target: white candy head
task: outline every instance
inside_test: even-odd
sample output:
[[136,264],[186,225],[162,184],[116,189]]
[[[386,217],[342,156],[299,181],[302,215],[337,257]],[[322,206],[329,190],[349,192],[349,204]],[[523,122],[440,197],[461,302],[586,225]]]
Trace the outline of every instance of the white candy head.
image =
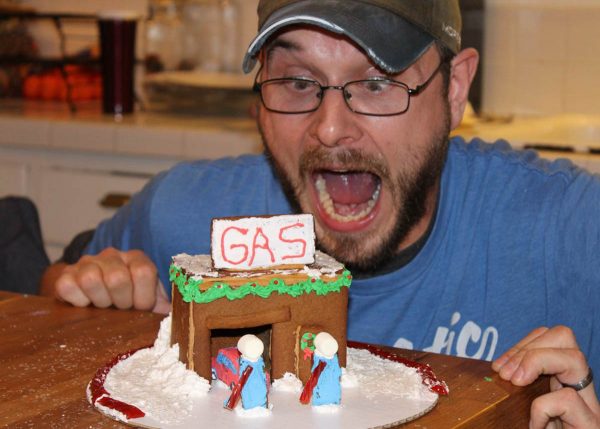
[[317,334],[314,340],[315,352],[329,359],[333,357],[337,353],[338,349],[338,344],[334,337],[330,334],[326,332],[321,332]]
[[243,357],[253,362],[257,360],[262,354],[264,350],[264,345],[262,341],[256,336],[251,334],[247,334],[238,339],[237,347]]

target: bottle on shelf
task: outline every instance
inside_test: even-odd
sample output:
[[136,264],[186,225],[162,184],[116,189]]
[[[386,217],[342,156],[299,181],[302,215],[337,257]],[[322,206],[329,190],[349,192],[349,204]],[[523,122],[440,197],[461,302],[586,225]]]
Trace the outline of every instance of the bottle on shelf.
[[221,6],[219,0],[188,0],[183,4],[182,13],[185,35],[183,43],[184,51],[184,62],[195,69],[210,72],[217,72],[221,70],[221,52],[222,48],[221,25]]
[[147,73],[175,70],[182,68],[183,52],[183,39],[184,27],[179,15],[177,4],[172,0],[152,0],[150,4],[150,16],[146,23],[145,32],[145,67]]
[[227,72],[241,73],[241,58],[240,54],[241,44],[240,19],[240,14],[236,0],[221,0],[221,40],[222,44],[221,55],[221,67],[222,71]]

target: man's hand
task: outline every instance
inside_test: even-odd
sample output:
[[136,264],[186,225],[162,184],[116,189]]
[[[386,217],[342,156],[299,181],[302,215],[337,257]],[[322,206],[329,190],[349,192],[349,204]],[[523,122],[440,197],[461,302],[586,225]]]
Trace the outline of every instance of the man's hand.
[[532,402],[530,428],[600,428],[600,407],[593,383],[579,391],[561,384],[576,384],[587,376],[590,369],[586,360],[578,345],[571,329],[563,326],[557,326],[550,329],[545,327],[534,330],[510,350],[493,362],[492,367],[502,378],[520,386],[528,385],[543,374],[551,375],[550,384],[551,392],[536,399]]
[[76,263],[72,265],[63,264],[50,269],[44,276],[41,293],[52,294],[58,298],[73,305],[82,307],[90,305],[103,308],[113,305],[120,309],[129,309],[150,310],[166,314],[170,310],[170,305],[164,289],[157,276],[157,269],[153,262],[140,250],[120,251],[113,248],[107,248],[97,255],[91,256],[85,255]]

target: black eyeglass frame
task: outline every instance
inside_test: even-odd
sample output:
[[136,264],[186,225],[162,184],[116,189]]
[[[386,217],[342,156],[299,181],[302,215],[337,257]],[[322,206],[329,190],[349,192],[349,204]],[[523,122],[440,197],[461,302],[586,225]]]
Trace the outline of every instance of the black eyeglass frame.
[[[369,116],[379,116],[384,117],[401,115],[409,110],[411,97],[419,94],[425,90],[433,80],[446,61],[441,61],[436,68],[426,80],[421,84],[411,88],[405,83],[388,78],[378,78],[363,79],[346,82],[344,85],[321,85],[317,80],[301,77],[289,77],[269,79],[262,82],[257,82],[262,68],[256,74],[253,86],[253,91],[258,92],[260,96],[263,106],[269,111],[282,114],[299,114],[310,113],[318,110],[322,102],[325,90],[333,89],[342,91],[345,103],[350,110],[354,113]],[[359,82],[383,82],[402,87],[407,91],[408,97],[406,108],[401,111],[387,114],[369,113],[358,111],[352,108],[346,95],[345,90],[347,86]],[[316,84],[320,89],[317,95],[319,101],[315,108],[296,112],[283,111],[269,108],[264,100],[262,92],[262,86],[269,83],[276,82],[282,82],[285,81],[293,81],[308,82]]]

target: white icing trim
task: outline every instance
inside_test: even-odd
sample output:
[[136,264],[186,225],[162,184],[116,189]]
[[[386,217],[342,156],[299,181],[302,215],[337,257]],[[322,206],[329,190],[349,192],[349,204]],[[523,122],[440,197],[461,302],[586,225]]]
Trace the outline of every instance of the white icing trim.
[[212,265],[210,255],[191,255],[184,253],[176,255],[172,258],[174,265],[186,271],[187,275],[191,278],[197,280],[205,278],[216,278],[220,275],[226,275],[231,277],[248,278],[263,276],[268,273],[283,275],[293,274],[298,272],[303,273],[311,277],[319,278],[324,275],[333,275],[342,270],[344,266],[332,257],[318,250],[315,253],[315,262],[298,270],[279,270],[257,271],[233,271],[224,273],[218,271]]

